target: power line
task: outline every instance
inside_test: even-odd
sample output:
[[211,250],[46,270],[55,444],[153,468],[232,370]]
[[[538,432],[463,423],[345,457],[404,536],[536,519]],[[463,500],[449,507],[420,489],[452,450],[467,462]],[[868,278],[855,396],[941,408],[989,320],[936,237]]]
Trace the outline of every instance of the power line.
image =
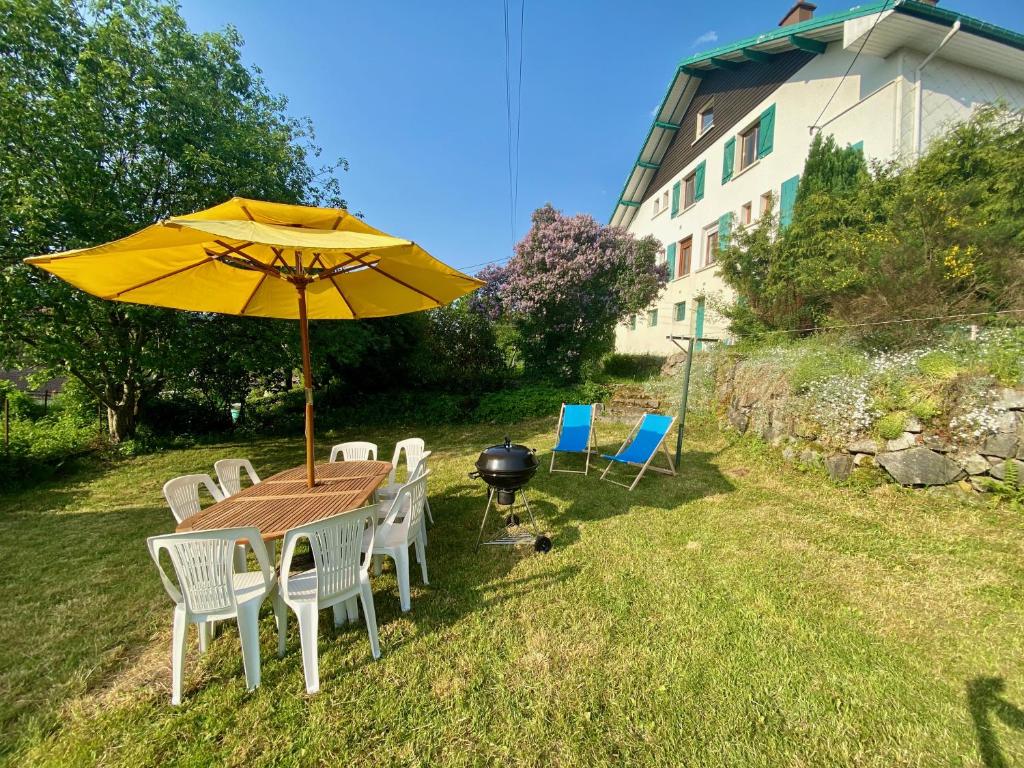
[[878,24],[883,14],[889,7],[889,1],[886,1],[872,25],[865,36],[863,41],[854,56],[849,66],[837,85],[836,88],[815,120],[809,128],[812,135],[815,129],[820,129],[819,122],[838,93],[843,84],[855,65],[860,55],[870,38],[875,28]]

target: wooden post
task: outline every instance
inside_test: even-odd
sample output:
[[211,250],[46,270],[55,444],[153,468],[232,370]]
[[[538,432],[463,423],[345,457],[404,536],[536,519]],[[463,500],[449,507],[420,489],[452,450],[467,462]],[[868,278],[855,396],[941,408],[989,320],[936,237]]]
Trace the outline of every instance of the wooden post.
[[303,380],[305,395],[305,428],[307,484],[310,488],[315,487],[314,445],[314,421],[312,379],[308,329],[308,321],[306,303],[306,284],[304,280],[295,282],[298,293],[300,332],[300,338],[302,350]]
[[691,336],[688,341],[687,356],[679,415],[675,456],[675,466],[680,466],[682,444],[685,425],[691,369],[695,346],[695,339]]

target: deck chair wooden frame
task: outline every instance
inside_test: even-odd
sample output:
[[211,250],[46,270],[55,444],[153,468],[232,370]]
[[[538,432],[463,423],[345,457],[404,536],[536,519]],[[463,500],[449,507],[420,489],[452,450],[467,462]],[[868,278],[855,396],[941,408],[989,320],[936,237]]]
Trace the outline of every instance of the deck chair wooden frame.
[[[570,453],[570,451],[558,451],[554,449],[558,444],[561,438],[566,403],[562,402],[556,433],[555,445],[552,449],[552,453],[549,472],[556,472],[582,474],[589,475],[589,462],[592,454],[597,453],[596,419],[601,403],[591,403],[591,425],[586,452],[585,470],[558,469],[554,468],[556,453]],[[571,453],[578,453],[572,450]]]
[[[670,434],[677,418],[671,417],[668,427],[659,444],[659,448],[654,450],[643,464],[611,460],[599,478],[628,489],[633,490],[648,469],[665,475],[676,476],[676,471],[672,457],[666,444],[666,440]],[[624,464],[630,466],[639,467],[639,471],[630,485],[606,477],[611,467],[616,464]],[[638,432],[647,414],[645,413],[636,423],[615,454],[620,455],[626,447],[634,438]],[[664,452],[669,468],[658,467],[651,464],[655,456],[659,453],[659,449]]]

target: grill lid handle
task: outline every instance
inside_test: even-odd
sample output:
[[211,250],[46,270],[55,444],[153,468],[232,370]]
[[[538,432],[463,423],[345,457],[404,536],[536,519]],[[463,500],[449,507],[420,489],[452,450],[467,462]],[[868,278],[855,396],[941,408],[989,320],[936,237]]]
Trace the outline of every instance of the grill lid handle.
[[505,449],[510,451],[511,447],[511,440],[509,435],[504,436],[504,445]]

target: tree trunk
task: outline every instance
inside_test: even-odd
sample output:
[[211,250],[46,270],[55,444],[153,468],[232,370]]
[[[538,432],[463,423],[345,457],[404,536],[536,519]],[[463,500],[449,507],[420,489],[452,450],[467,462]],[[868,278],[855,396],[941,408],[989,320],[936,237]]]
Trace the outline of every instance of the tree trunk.
[[111,442],[117,444],[127,439],[134,437],[136,431],[139,401],[139,393],[137,387],[129,383],[121,386],[120,397],[108,397],[107,402],[108,429]]

